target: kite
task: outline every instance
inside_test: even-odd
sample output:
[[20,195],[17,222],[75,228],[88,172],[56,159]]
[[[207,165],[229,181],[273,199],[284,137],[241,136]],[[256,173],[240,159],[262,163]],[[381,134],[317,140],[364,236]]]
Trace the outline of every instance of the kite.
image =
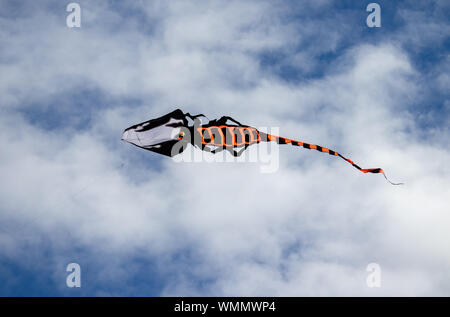
[[[228,116],[223,116],[218,119],[212,120],[207,123],[203,124],[199,117],[207,117],[202,114],[192,115],[189,113],[183,113],[181,109],[177,109],[161,117],[149,120],[132,126],[124,130],[122,140],[144,149],[171,157],[179,154],[183,152],[189,144],[211,153],[217,153],[225,150],[237,157],[241,155],[249,146],[263,142],[269,142],[273,141],[279,144],[289,144],[307,149],[313,149],[334,156],[341,158],[363,173],[381,173],[390,184],[399,185],[404,183],[393,183],[387,177],[382,168],[371,168],[365,169],[360,167],[351,160],[343,156],[335,151],[325,147],[282,137],[262,132],[253,127],[243,124]],[[189,125],[189,119],[193,120],[193,124]]]

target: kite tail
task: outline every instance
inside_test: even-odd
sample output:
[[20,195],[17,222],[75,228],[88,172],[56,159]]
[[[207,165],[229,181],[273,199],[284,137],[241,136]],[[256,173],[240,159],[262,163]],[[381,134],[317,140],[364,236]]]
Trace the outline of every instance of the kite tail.
[[393,185],[401,185],[404,183],[394,183],[389,180],[386,175],[382,168],[374,168],[364,169],[355,164],[353,161],[343,156],[337,152],[321,146],[302,142],[268,134],[267,135],[267,141],[274,141],[280,144],[286,144],[290,143],[294,146],[301,146],[307,149],[314,149],[320,152],[324,152],[334,156],[338,156],[346,161],[351,164],[360,171],[364,173],[381,173],[387,181]]

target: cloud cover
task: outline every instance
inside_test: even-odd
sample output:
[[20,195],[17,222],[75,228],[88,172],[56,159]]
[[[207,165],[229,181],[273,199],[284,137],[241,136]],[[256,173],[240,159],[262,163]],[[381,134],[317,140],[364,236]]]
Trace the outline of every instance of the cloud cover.
[[[311,2],[209,1],[201,5],[184,2],[79,2],[82,8],[82,28],[70,29],[65,26],[65,4],[50,1],[41,3],[2,1],[0,23],[1,156],[0,275],[5,282],[0,289],[1,295],[247,295],[293,296],[330,295],[446,295],[450,294],[450,270],[448,197],[450,193],[448,136],[448,19],[441,13],[449,7],[443,0],[418,6],[410,1],[395,6],[379,2],[387,17],[379,31],[365,27],[365,4],[347,8],[330,1]],[[389,186],[381,176],[362,175],[342,161],[315,152],[280,146],[280,169],[274,174],[260,174],[257,164],[177,163],[120,143],[121,132],[127,126],[171,111],[176,105],[192,113],[205,113],[211,118],[227,114],[254,126],[279,126],[283,136],[326,146],[348,156],[363,167],[382,167],[394,181],[405,181],[405,187]],[[71,262],[81,263],[83,288],[75,290],[65,287],[65,266]],[[366,266],[373,261],[382,266],[382,288],[375,289],[366,287]]]

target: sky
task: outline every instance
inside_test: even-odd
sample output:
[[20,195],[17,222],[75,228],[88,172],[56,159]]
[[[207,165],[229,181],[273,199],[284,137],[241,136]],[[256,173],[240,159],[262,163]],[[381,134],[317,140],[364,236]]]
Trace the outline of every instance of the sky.
[[[66,26],[68,1],[22,1],[0,0],[0,203],[0,296],[450,296],[450,219],[449,210],[450,184],[449,151],[450,85],[450,3],[446,1],[377,1],[381,9],[381,28],[369,28],[366,24],[368,1],[77,1],[81,8],[81,28]],[[363,167],[382,167],[392,181],[405,182],[404,186],[392,186],[380,175],[360,173],[344,161],[313,151],[280,145],[278,168],[274,173],[260,173],[261,162],[233,163],[177,162],[119,141],[125,127],[166,114],[177,108],[215,118],[227,115],[254,127],[277,127],[281,136],[333,148]],[[68,263],[79,263],[81,270],[81,288],[66,286]],[[368,287],[368,264],[376,263],[380,270],[380,287]]]

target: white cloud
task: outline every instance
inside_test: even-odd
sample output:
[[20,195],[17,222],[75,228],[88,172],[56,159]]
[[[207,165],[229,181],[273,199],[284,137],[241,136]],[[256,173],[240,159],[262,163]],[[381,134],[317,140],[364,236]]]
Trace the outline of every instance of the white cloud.
[[[0,185],[1,221],[9,233],[0,235],[0,243],[6,257],[20,261],[29,245],[39,246],[42,233],[52,240],[56,249],[64,253],[73,241],[104,258],[107,269],[99,280],[132,275],[121,267],[130,253],[140,252],[156,261],[161,274],[170,276],[162,295],[448,295],[450,288],[447,279],[450,263],[447,204],[449,195],[449,150],[436,141],[448,139],[448,131],[436,126],[437,136],[423,143],[408,105],[418,94],[421,75],[413,66],[406,51],[388,41],[379,45],[359,44],[346,51],[324,77],[299,84],[287,83],[261,67],[254,54],[269,49],[290,49],[295,26],[281,23],[279,7],[250,2],[214,2],[206,7],[193,7],[183,2],[155,5],[143,11],[159,22],[152,36],[139,31],[139,27],[101,4],[90,4],[82,10],[87,19],[80,31],[64,28],[62,17],[40,11],[19,21],[3,20],[2,34],[18,33],[9,39],[12,62],[0,64],[2,104],[0,172],[4,181]],[[380,175],[362,175],[343,161],[319,153],[286,146],[280,148],[280,171],[263,176],[253,164],[178,164],[163,158],[157,164],[153,153],[146,153],[145,159],[154,160],[160,169],[145,164],[136,157],[138,149],[119,143],[121,129],[131,124],[167,112],[174,103],[193,113],[199,110],[212,117],[230,113],[239,120],[257,126],[281,126],[281,135],[330,147],[348,156],[363,167],[382,167],[393,180],[407,182],[403,187],[390,186]],[[94,111],[92,125],[78,133],[65,129],[48,131],[27,121],[16,109],[25,106],[42,107],[56,95],[93,85],[112,98],[135,96],[143,101],[141,106],[131,108],[125,105]],[[382,288],[375,290],[366,287],[366,265],[372,262],[378,262],[383,270]],[[173,262],[175,254],[186,249],[193,255]],[[12,230],[14,224],[22,224],[31,230],[26,233]],[[314,62],[315,48],[304,59]],[[26,31],[35,25],[42,25],[33,33]],[[198,280],[212,281],[199,288]],[[120,21],[125,23],[124,29],[116,29]]]

